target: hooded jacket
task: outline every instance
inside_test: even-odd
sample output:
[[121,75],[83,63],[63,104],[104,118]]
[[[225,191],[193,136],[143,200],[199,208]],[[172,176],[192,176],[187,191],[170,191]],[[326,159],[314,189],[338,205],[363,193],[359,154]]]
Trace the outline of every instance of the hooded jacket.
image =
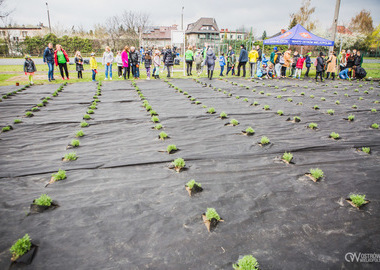
[[240,63],[244,63],[248,62],[248,54],[245,48],[242,48],[240,52],[239,58],[238,62]]
[[31,73],[35,72],[36,70],[36,68],[33,60],[29,58],[27,59],[25,59],[24,66],[24,72]]
[[174,58],[173,59],[173,54],[171,49],[167,49],[164,53],[163,60],[166,66],[173,66]]
[[248,56],[250,64],[251,63],[256,63],[258,59],[259,56],[257,51],[254,49],[250,51]]
[[136,51],[130,51],[129,55],[130,59],[130,65],[137,65],[139,62],[138,55]]
[[52,48],[46,47],[45,51],[44,49],[43,58],[43,62],[46,63],[54,63],[54,49]]
[[209,70],[213,70],[214,68],[216,58],[215,54],[212,49],[209,49],[206,54],[205,63],[204,61],[205,65],[207,65]]

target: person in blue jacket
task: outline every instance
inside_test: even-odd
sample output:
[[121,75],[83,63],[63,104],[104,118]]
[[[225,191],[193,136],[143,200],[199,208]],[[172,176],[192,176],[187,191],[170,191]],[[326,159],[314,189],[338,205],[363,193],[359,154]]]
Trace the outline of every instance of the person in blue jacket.
[[339,78],[342,79],[346,80],[349,79],[349,72],[352,71],[348,68],[347,68],[343,70],[339,73]]
[[55,80],[54,77],[54,53],[53,44],[51,43],[50,42],[44,51],[43,56],[43,62],[48,65],[49,70],[48,72],[48,76],[49,82],[53,80]]
[[310,55],[311,57],[311,52],[309,51],[306,55],[305,62],[307,70],[306,69],[305,77],[308,78],[309,72],[311,65],[311,60]]
[[224,55],[223,51],[219,57],[219,62],[221,70],[220,75],[221,76],[223,76],[224,66],[225,68],[226,63]]
[[246,75],[246,64],[248,61],[248,54],[246,50],[244,45],[242,43],[241,48],[241,49],[238,61],[239,62],[238,67],[238,71],[237,76],[240,76],[240,69],[242,66],[243,70],[243,77],[247,76]]

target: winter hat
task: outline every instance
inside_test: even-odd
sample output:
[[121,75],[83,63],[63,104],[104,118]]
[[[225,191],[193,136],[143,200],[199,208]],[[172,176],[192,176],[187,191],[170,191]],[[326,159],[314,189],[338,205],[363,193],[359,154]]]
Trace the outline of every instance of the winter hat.
[[277,51],[278,50],[277,47],[273,47],[275,48],[272,50]]
[[31,57],[28,53],[26,56],[25,54],[25,59],[31,58]]

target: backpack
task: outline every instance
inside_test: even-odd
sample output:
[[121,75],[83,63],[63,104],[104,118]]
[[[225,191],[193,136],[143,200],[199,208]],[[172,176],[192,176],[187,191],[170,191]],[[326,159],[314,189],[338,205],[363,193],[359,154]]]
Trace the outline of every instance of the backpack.
[[279,63],[278,55],[276,53],[274,57],[274,62],[275,64]]
[[256,75],[258,76],[256,77],[260,77],[259,78],[263,76],[262,70],[260,69],[258,69]]

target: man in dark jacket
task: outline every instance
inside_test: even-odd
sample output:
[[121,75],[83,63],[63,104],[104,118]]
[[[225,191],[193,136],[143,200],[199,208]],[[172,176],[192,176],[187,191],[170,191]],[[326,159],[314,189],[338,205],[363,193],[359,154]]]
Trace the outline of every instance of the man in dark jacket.
[[50,42],[44,51],[43,56],[43,62],[48,65],[49,70],[48,73],[48,77],[49,81],[55,80],[54,77],[54,53],[53,44],[51,43]]
[[293,77],[293,76],[295,73],[296,69],[296,65],[298,60],[300,56],[298,52],[299,51],[295,51],[293,56],[291,70],[291,75],[288,77]]
[[305,63],[306,65],[307,71],[306,69],[305,77],[307,77],[308,79],[309,72],[311,65],[311,60],[310,55],[311,57],[311,52],[309,51],[306,55]]
[[130,65],[132,68],[132,74],[135,79],[139,78],[138,77],[137,68],[138,63],[139,65],[139,60],[138,55],[135,49],[135,47],[131,47],[130,52],[130,56],[129,54],[130,60]]
[[243,77],[247,76],[246,75],[246,66],[245,66],[248,61],[248,54],[243,44],[241,45],[241,49],[238,61],[239,62],[238,67],[238,72],[237,76],[240,76],[240,69],[242,66],[243,70]]
[[319,57],[317,57],[316,62],[317,63],[316,68],[316,76],[315,78],[317,82],[318,80],[318,76],[320,76],[321,82],[323,81],[322,76],[322,74],[324,70],[324,61],[322,57],[323,57],[323,52],[320,52]]
[[163,60],[164,63],[167,68],[168,72],[167,77],[170,78],[170,71],[173,65],[174,61],[173,53],[169,45],[168,45],[164,53]]

